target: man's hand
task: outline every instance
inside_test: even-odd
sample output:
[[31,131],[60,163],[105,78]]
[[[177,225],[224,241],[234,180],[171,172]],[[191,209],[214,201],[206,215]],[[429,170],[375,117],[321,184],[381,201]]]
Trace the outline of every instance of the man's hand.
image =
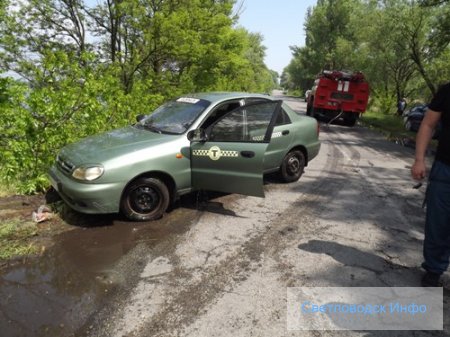
[[411,174],[414,180],[421,180],[425,178],[426,176],[426,166],[424,161],[420,161],[416,160],[413,165],[411,169]]
[[435,129],[441,117],[441,113],[428,109],[425,115],[417,134],[416,139],[415,161],[411,169],[411,173],[412,177],[416,180],[423,180],[426,176],[425,154]]

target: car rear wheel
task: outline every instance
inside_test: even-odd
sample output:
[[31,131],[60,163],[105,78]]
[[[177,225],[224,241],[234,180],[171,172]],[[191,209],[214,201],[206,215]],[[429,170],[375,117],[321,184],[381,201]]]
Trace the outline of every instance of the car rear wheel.
[[284,158],[282,164],[280,168],[280,174],[283,181],[288,183],[296,181],[300,178],[303,173],[306,162],[305,157],[302,151],[298,150],[295,150],[288,153]]
[[156,178],[139,178],[127,187],[122,198],[121,209],[123,213],[128,219],[136,221],[146,221],[158,219],[163,216],[169,205],[170,196],[167,186],[160,180]]

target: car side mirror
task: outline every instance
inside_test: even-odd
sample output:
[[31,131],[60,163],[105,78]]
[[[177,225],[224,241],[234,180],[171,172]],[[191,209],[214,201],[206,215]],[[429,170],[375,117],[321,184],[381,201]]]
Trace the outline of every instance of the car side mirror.
[[207,135],[204,129],[194,129],[196,130],[192,130],[187,133],[187,137],[189,141],[200,142],[206,142],[208,139]]
[[145,118],[146,116],[147,115],[140,114],[136,116],[136,121],[139,122]]

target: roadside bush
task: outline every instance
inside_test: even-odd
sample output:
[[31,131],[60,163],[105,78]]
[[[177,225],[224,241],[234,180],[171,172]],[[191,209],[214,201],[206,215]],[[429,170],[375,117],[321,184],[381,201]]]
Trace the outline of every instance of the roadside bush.
[[48,186],[47,172],[60,148],[83,137],[131,123],[137,114],[150,112],[164,99],[161,95],[150,95],[147,83],[137,83],[129,94],[126,95],[112,69],[96,73],[89,69],[70,62],[66,53],[55,53],[47,55],[42,70],[35,70],[39,76],[32,86],[12,79],[3,80],[2,118],[0,122],[0,128],[4,131],[0,139],[1,156],[0,161],[0,179],[8,185],[15,186],[19,193],[31,193],[44,191]]

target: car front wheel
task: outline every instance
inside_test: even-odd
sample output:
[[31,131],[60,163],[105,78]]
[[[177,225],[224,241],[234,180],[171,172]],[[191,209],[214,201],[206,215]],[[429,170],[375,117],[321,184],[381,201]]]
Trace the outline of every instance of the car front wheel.
[[288,183],[296,181],[300,178],[304,171],[305,163],[305,157],[302,151],[298,150],[295,150],[288,153],[284,158],[282,164],[280,168],[280,174],[283,181]]
[[139,178],[127,187],[122,198],[121,209],[123,213],[128,219],[136,221],[145,221],[154,220],[162,217],[164,213],[167,209],[169,204],[169,192],[167,186],[160,180],[156,178]]

